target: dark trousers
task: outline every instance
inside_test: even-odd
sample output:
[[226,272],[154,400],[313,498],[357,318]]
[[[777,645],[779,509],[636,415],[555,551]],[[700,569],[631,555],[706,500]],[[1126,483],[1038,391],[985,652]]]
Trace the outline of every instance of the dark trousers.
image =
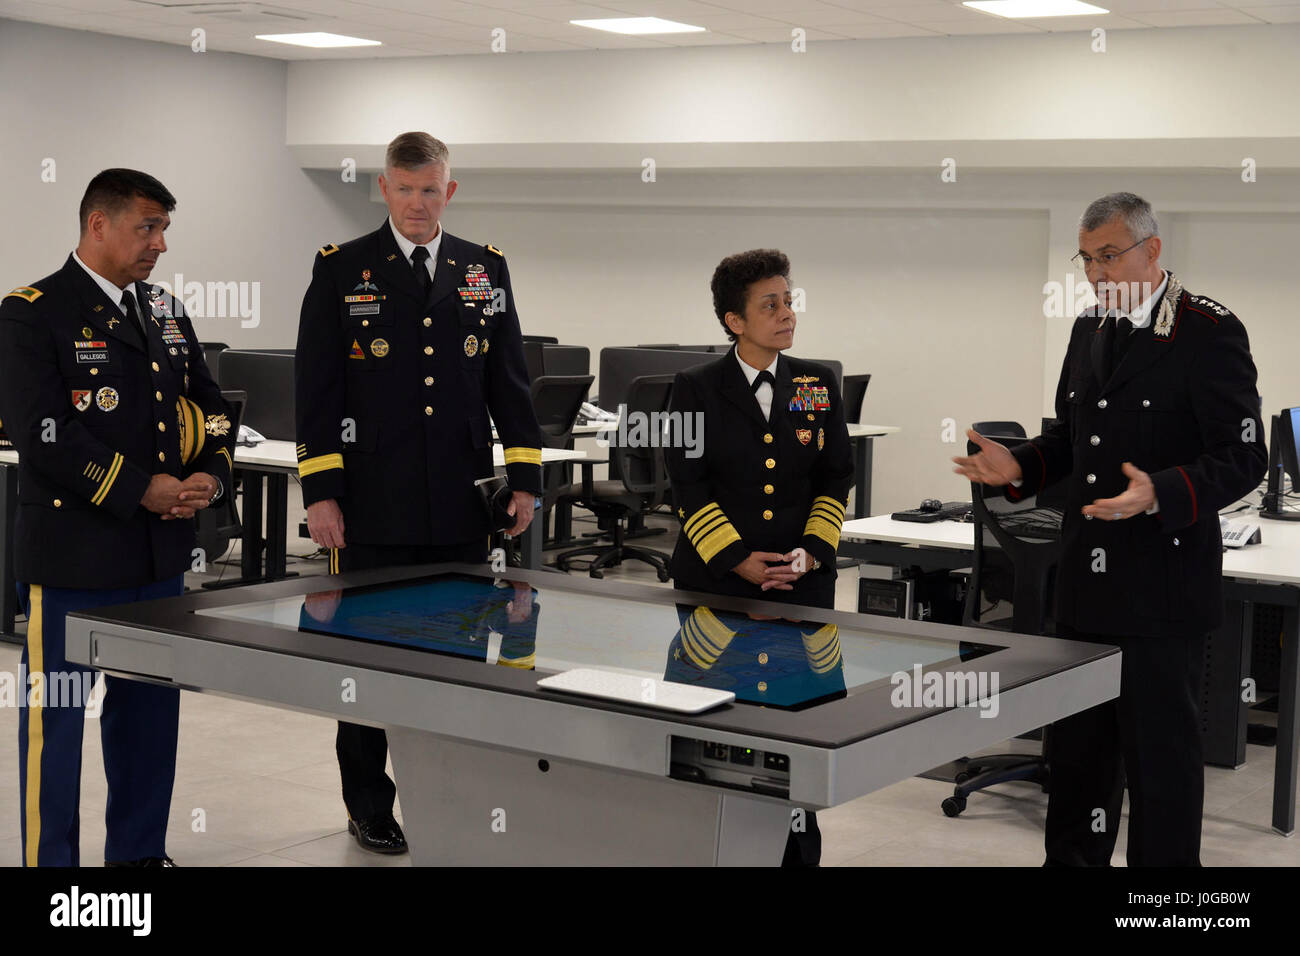
[[[29,620],[21,660],[22,674],[43,676],[22,689],[23,704],[19,712],[19,758],[20,818],[24,864],[30,866],[79,866],[79,811],[82,746],[86,696],[98,672],[66,661],[65,616],[72,611],[180,595],[183,591],[183,575],[140,587],[115,589],[71,589],[19,584],[18,593]],[[175,770],[180,692],[173,688],[106,676],[99,721],[107,787],[105,861],[122,862],[165,855],[165,841]]]
[[1051,725],[1050,788],[1045,840],[1047,865],[1109,866],[1117,837],[1125,785],[1129,792],[1130,813],[1127,846],[1128,866],[1199,866],[1204,779],[1199,710],[1199,677],[1205,635],[1158,637],[1068,634],[1075,639],[1120,646],[1123,654],[1120,697]]
[[[361,820],[392,814],[397,787],[386,773],[387,741],[384,729],[339,722],[336,737],[336,751],[340,768],[343,797],[350,819]],[[486,561],[488,540],[442,546],[381,546],[352,544],[331,553],[331,565],[337,572],[444,562],[480,563]]]

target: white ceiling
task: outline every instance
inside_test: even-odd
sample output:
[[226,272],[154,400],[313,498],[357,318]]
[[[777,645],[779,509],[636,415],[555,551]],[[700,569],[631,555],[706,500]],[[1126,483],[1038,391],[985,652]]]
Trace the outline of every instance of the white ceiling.
[[[1071,31],[1075,30],[1160,28],[1300,22],[1300,0],[1090,0],[1112,11],[1109,15],[1011,21],[965,8],[958,0],[596,0],[590,3],[567,0],[276,0],[272,2],[187,0],[0,0],[0,17],[73,29],[127,36],[189,46],[194,27],[205,29],[207,49],[283,59],[327,59],[491,53],[492,30],[504,28],[507,52],[567,51],[790,42],[792,27],[804,27],[808,41]],[[569,19],[654,15],[705,27],[709,32],[648,37],[626,37],[573,26]],[[336,50],[314,50],[257,40],[254,34],[326,31],[382,41],[383,46]]]

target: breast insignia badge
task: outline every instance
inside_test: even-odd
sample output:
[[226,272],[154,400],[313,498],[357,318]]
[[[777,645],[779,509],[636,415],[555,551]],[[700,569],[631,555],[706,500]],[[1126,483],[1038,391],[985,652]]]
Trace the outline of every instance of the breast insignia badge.
[[817,444],[818,450],[821,451],[824,447],[825,438],[824,429],[820,428],[818,429]]
[[812,438],[812,433],[810,429],[796,429],[796,435],[801,444],[808,445]]
[[119,404],[119,393],[112,387],[105,386],[100,388],[96,394],[96,404],[103,411],[110,412],[117,408]]
[[365,355],[356,339],[354,339],[349,355],[349,359],[364,360]]
[[91,390],[72,390],[72,402],[77,411],[82,412],[86,411],[89,407],[91,403]]
[[478,352],[478,341],[475,335],[468,335],[464,341],[464,351],[467,357],[474,357]]
[[389,352],[389,346],[385,339],[381,338],[375,338],[370,345],[370,349],[373,355],[378,358],[384,358]]

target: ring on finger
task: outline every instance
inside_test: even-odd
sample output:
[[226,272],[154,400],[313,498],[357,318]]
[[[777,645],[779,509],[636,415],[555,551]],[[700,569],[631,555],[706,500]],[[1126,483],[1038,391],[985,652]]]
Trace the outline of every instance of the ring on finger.
[[1123,516],[1122,512],[1114,512],[1112,520],[1120,520]]

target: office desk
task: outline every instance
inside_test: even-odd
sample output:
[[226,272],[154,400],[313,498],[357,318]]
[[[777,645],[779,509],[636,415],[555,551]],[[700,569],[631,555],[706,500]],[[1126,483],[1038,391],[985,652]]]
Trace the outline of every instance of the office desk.
[[870,514],[871,487],[873,462],[873,444],[875,438],[897,433],[902,429],[898,426],[890,426],[850,423],[848,427],[850,442],[854,450],[855,476],[855,494],[854,518],[863,518]]
[[[241,447],[236,449],[235,468],[244,477],[242,519],[241,577],[233,582],[222,582],[225,586],[274,581],[286,577],[287,547],[287,502],[289,477],[297,475],[297,460],[294,442],[269,440],[251,448]],[[541,567],[540,529],[535,535],[531,527],[522,535],[525,567]],[[563,449],[542,449],[542,464],[586,458],[585,452]],[[492,446],[494,468],[500,471],[505,469],[504,451],[498,443]],[[266,486],[265,503],[266,537],[262,538],[263,482]],[[263,570],[262,553],[265,546],[266,564]]]
[[[514,571],[498,587],[482,566],[442,565],[345,573],[327,581],[348,590],[314,593],[327,579],[299,578],[233,591],[197,591],[172,599],[80,612],[67,618],[67,658],[122,677],[162,682],[386,728],[412,861],[418,864],[779,864],[794,807],[835,806],[1002,739],[1113,698],[1119,691],[1120,653],[1111,647],[705,596],[535,571]],[[537,687],[538,678],[581,665],[634,675],[646,700],[656,699],[665,676],[736,692],[736,702],[696,715],[560,694]],[[994,696],[975,706],[895,705],[894,673],[952,682],[965,675],[999,675]],[[709,665],[694,665],[693,627],[705,627],[725,648]],[[808,649],[810,635],[839,642],[836,659]],[[744,632],[722,639],[713,623],[725,620]],[[696,601],[707,601],[715,617],[693,614]],[[751,621],[749,612],[774,614],[771,620]]]
[[[236,446],[233,466],[243,479],[241,573],[239,578],[222,583],[227,586],[278,580],[287,576],[287,508],[289,479],[297,474],[296,446],[290,441],[268,440],[254,447]],[[0,450],[0,623],[0,636],[14,639],[14,622],[17,611],[16,591],[13,575],[13,523],[17,509],[17,476],[19,456],[15,449]],[[535,535],[530,528],[523,536],[525,564],[529,567],[541,567],[540,528]],[[587,457],[585,452],[561,449],[542,449],[542,462],[577,460]],[[504,453],[500,445],[493,445],[494,468],[504,470]]]
[[[1297,792],[1297,748],[1300,744],[1300,713],[1296,710],[1300,689],[1300,523],[1262,520],[1262,544],[1228,550],[1223,556],[1226,602],[1258,602],[1280,605],[1283,609],[1283,637],[1280,662],[1278,724],[1272,827],[1287,837],[1295,831],[1295,807]],[[973,559],[974,524],[949,521],[922,523],[896,521],[885,515],[850,521],[844,524],[839,551],[843,555],[874,564],[918,566],[927,571],[968,566]],[[1249,674],[1249,615],[1240,618],[1247,653],[1239,673],[1224,678],[1222,685],[1238,691]],[[1240,728],[1244,743],[1244,713]]]

